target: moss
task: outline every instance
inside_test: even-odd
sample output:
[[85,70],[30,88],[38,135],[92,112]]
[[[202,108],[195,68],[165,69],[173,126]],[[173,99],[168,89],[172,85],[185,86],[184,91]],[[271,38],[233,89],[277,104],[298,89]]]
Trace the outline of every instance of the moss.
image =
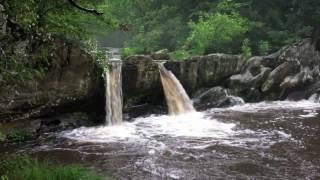
[[17,142],[21,142],[29,139],[32,138],[33,134],[25,130],[21,129],[15,129],[11,131],[7,134],[7,140],[10,141]]
[[51,164],[48,162],[40,162],[39,160],[30,158],[29,156],[12,156],[1,160],[0,165],[0,173],[3,176],[0,176],[0,180],[14,179],[17,180],[63,180],[78,180],[82,179],[89,180],[112,179],[110,178],[101,176],[96,173],[81,166],[75,165],[68,165],[60,166]]

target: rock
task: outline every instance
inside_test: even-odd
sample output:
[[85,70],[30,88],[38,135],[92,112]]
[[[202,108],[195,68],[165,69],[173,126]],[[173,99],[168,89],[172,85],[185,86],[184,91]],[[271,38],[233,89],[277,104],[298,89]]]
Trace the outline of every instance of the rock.
[[194,99],[194,104],[196,108],[201,110],[204,109],[216,107],[227,107],[235,105],[244,104],[244,102],[241,98],[234,96],[232,96],[228,94],[228,90],[223,88],[224,87],[215,87],[205,92],[198,97]]
[[0,39],[1,39],[8,34],[6,34],[7,28],[7,20],[8,16],[5,12],[5,7],[4,9],[3,5],[0,4]]
[[[242,66],[244,62],[244,58],[238,55],[216,54],[210,54],[210,55],[195,57],[181,61],[167,61],[164,66],[173,73],[180,81],[190,96],[199,89],[205,87],[211,87],[223,83],[229,77],[240,72]],[[123,87],[125,103],[128,107],[133,106],[137,106],[145,104],[158,105],[165,105],[164,96],[160,79],[158,65],[153,62],[151,56],[145,55],[135,55],[127,58],[123,64]]]
[[123,75],[122,73],[123,81],[123,89],[125,109],[130,107],[145,104],[156,104],[164,100],[164,99],[158,66],[155,62],[153,62],[150,56],[144,55],[139,55],[137,56],[133,56],[129,57],[124,61],[122,69]]
[[170,55],[169,57],[168,50],[166,49],[162,49],[164,50],[160,50],[152,54],[151,53],[151,58],[154,60],[170,60]]
[[281,51],[280,50],[276,52],[267,56],[263,57],[263,58],[261,62],[262,65],[266,67],[268,67],[272,69],[274,69],[278,66],[283,63],[283,59],[279,60],[278,58],[280,55]]
[[[50,58],[46,60],[49,63],[47,67],[38,67],[41,68],[49,68],[40,76],[36,76],[31,80],[25,80],[23,88],[21,86],[17,86],[16,82],[9,83],[7,88],[3,88],[0,94],[0,122],[27,119],[53,115],[61,113],[80,111],[96,114],[104,114],[104,92],[103,81],[101,77],[102,69],[97,66],[94,59],[83,49],[81,49],[79,45],[69,42],[62,38],[58,37],[54,37],[51,42],[56,48],[52,50]],[[39,41],[19,40],[13,43],[17,44],[16,51],[13,52],[14,55],[24,54],[28,57],[35,57],[42,52],[43,49],[48,48],[46,43]],[[35,47],[31,53],[26,47]]]
[[298,66],[297,62],[285,62],[272,71],[269,75],[267,79],[262,86],[262,91],[265,92],[269,91],[273,89],[273,87],[279,88],[280,87],[280,83],[288,76],[290,76],[298,72],[299,72],[299,64]]

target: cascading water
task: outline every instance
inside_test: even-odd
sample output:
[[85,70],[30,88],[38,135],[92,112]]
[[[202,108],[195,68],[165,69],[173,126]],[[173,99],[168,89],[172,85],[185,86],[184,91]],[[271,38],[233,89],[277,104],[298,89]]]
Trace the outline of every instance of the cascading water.
[[169,71],[165,68],[163,64],[159,63],[159,69],[162,83],[170,115],[178,115],[193,112],[195,112],[192,101],[190,99],[185,90],[179,81],[174,75],[171,71]]
[[106,101],[106,117],[105,117],[107,125],[112,126],[110,125],[115,125],[123,123],[122,122],[122,107],[123,103],[122,92],[122,64],[120,59],[120,55],[118,55],[119,50],[117,49],[113,49],[109,50],[108,55],[110,59],[110,66],[106,69],[105,73]]
[[315,103],[320,103],[320,95],[316,93],[317,94],[312,94],[314,95],[310,96],[308,100]]

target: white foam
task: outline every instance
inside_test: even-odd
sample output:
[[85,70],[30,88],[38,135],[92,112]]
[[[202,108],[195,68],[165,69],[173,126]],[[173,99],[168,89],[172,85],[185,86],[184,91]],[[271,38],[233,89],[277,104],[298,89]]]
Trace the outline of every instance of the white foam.
[[307,100],[303,100],[301,101],[272,101],[268,102],[266,101],[258,103],[247,103],[243,105],[238,105],[228,108],[222,109],[225,110],[231,110],[243,112],[255,112],[263,110],[267,110],[276,109],[274,110],[281,109],[309,109],[320,108],[320,104],[319,103],[315,103]]
[[[216,138],[223,137],[234,134],[234,130],[235,124],[229,123],[223,123],[218,121],[214,119],[205,118],[203,113],[195,112],[197,113],[191,113],[183,115],[175,116],[155,116],[144,118],[138,118],[134,123],[137,127],[141,127],[140,131],[150,136],[163,135],[169,135],[172,137],[212,137]],[[151,128],[144,128],[149,127]]]
[[65,137],[83,142],[97,142],[101,143],[119,141],[129,141],[127,142],[133,141],[137,139],[139,139],[139,135],[137,134],[136,133],[135,127],[133,126],[129,123],[124,123],[124,124],[116,126],[107,126],[95,127],[89,128],[83,127],[66,132],[63,133],[62,136]]
[[281,139],[287,139],[290,135],[280,132],[273,131],[269,132],[257,132],[247,129],[239,130],[235,130],[236,124],[232,123],[224,123],[214,119],[205,117],[205,113],[196,112],[177,116],[169,116],[165,115],[159,116],[152,116],[136,119],[131,123],[124,123],[120,126],[115,126],[91,128],[81,128],[71,131],[63,133],[64,137],[82,142],[90,142],[107,143],[111,142],[120,143],[129,143],[140,144],[149,148],[149,154],[155,154],[162,151],[167,148],[168,142],[169,144],[173,143],[166,140],[177,142],[176,146],[187,148],[206,148],[206,147],[216,143],[225,144],[233,146],[247,146],[247,143],[257,142],[259,145],[262,140],[271,145],[272,137],[277,136],[277,142]]

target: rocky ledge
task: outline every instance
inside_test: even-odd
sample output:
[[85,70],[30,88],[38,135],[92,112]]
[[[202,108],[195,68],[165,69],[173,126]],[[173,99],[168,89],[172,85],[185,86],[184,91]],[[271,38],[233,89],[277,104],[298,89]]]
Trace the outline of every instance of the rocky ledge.
[[[175,74],[191,97],[194,98],[196,106],[200,109],[211,107],[220,107],[240,103],[237,96],[242,98],[247,102],[257,102],[265,100],[296,100],[307,99],[311,96],[319,93],[320,88],[319,77],[320,54],[309,38],[295,44],[284,47],[277,52],[266,56],[258,56],[247,59],[239,55],[217,54],[211,54],[178,61],[173,61],[167,60],[165,66]],[[124,62],[123,71],[123,80],[125,100],[126,106],[131,107],[142,105],[164,105],[164,98],[157,65],[153,60],[157,60],[154,55],[136,55],[127,58]],[[169,57],[163,55],[160,57]]]

